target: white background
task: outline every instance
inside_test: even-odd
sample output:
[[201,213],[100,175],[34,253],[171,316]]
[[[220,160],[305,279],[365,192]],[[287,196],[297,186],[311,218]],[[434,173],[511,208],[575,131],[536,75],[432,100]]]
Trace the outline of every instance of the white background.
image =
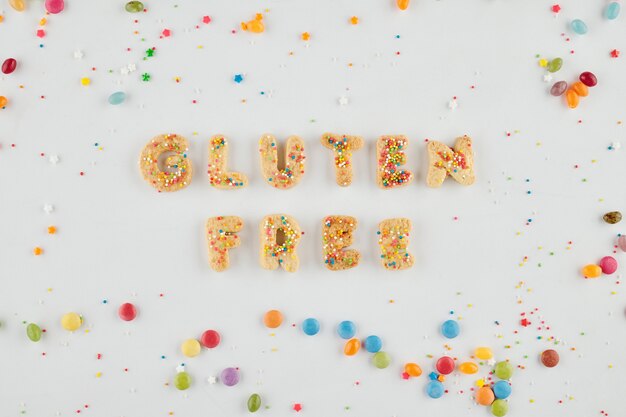
[[[293,403],[302,403],[301,415],[409,416],[413,415],[486,416],[489,410],[474,403],[469,389],[492,369],[484,365],[476,376],[451,375],[445,383],[449,393],[437,401],[427,397],[424,390],[436,358],[446,353],[466,361],[477,346],[492,346],[498,360],[510,359],[516,366],[509,416],[567,416],[625,415],[622,395],[626,380],[626,306],[619,275],[583,280],[579,268],[610,254],[624,223],[609,226],[600,219],[606,211],[625,209],[625,151],[606,149],[624,138],[625,63],[608,55],[613,48],[626,50],[625,16],[611,22],[601,18],[605,2],[562,1],[562,12],[555,18],[549,1],[413,1],[408,11],[400,12],[391,1],[146,1],[147,13],[128,15],[122,1],[67,1],[65,12],[48,18],[45,39],[34,36],[44,3],[33,0],[21,15],[4,4],[4,22],[0,23],[0,60],[12,55],[20,63],[17,72],[0,78],[0,93],[11,101],[0,118],[0,416],[66,416],[152,416],[245,415],[248,395],[258,391],[264,402],[263,415],[293,416]],[[188,137],[195,172],[192,185],[180,192],[160,195],[142,180],[137,164],[140,150],[151,137],[169,131]],[[261,178],[256,141],[266,131],[282,140],[294,133],[306,142],[306,174],[296,189],[274,190]],[[260,218],[273,212],[294,215],[305,234],[298,249],[302,265],[297,273],[262,270],[258,262]],[[439,189],[426,188],[426,137],[450,144],[463,133],[474,138],[477,182],[468,188],[449,180]],[[321,219],[328,214],[350,214],[360,221],[353,246],[362,252],[362,264],[344,273],[325,270],[321,249]],[[407,168],[417,174],[413,185],[398,190],[379,190],[375,184],[375,139],[382,134],[406,134],[410,139]],[[414,226],[410,247],[417,263],[409,271],[386,272],[377,261],[376,223],[396,215],[411,218]],[[231,269],[217,274],[208,267],[203,226],[207,216],[238,215],[245,220],[241,247],[231,252]],[[582,70],[593,70],[600,82],[574,111],[550,95],[536,56],[565,59],[554,80],[575,81]],[[234,192],[212,189],[205,174],[209,138],[220,132],[230,139],[230,168],[248,174],[250,186]],[[335,186],[331,152],[318,143],[324,131],[364,136],[368,146],[354,155],[355,181],[349,189]],[[334,326],[347,318],[357,323],[359,337],[377,333],[393,360],[388,370],[374,369],[366,352],[347,359]],[[222,345],[191,360],[180,355],[179,343],[210,328],[221,331]],[[228,365],[240,367],[242,380],[235,388],[206,382]],[[282,310],[287,320],[274,337],[262,324],[263,313],[272,307]],[[267,30],[261,36],[239,31],[239,23],[263,11]],[[70,310],[84,315],[86,325],[74,334],[62,330],[59,317]],[[181,362],[195,380],[188,392],[177,391],[171,384]],[[126,300],[138,305],[139,317],[129,324],[117,318],[117,307]],[[446,341],[437,329],[448,318],[460,320],[461,336]],[[306,337],[298,327],[305,317],[317,317],[323,325],[319,336]],[[558,368],[546,369],[537,356],[551,346],[562,355]],[[425,375],[405,382],[399,374],[407,361],[419,362]],[[47,329],[40,343],[30,343],[24,332],[28,321]],[[566,25],[573,17],[587,21],[589,34],[574,36]],[[107,96],[118,90],[127,92],[127,101],[118,107],[107,104]],[[528,327],[520,326],[520,314],[537,309]],[[134,63],[138,70],[124,76],[119,69]],[[155,57],[143,61],[145,49],[156,47]],[[458,96],[456,111],[447,108],[451,97]],[[45,249],[41,257],[31,255],[35,245]],[[171,38],[158,39],[164,28],[172,30]],[[57,235],[46,234],[48,225],[58,226]],[[302,31],[312,34],[309,43],[299,39]],[[91,77],[90,87],[80,86],[81,77]],[[246,77],[240,85],[232,81],[239,72]],[[45,203],[55,205],[52,214],[42,211]],[[51,154],[61,158],[56,166],[47,160]],[[348,22],[353,14],[361,20],[355,27]],[[205,14],[213,19],[207,26],[200,21]],[[153,80],[140,81],[146,71]]]

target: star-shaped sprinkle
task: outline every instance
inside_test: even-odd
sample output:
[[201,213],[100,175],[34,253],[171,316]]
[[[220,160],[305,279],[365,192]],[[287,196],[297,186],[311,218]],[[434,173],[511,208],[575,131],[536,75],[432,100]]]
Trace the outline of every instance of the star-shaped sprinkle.
[[305,32],[301,34],[301,39],[305,41],[308,41],[310,38],[310,34],[307,32]]
[[129,72],[134,72],[136,69],[136,64],[132,63],[131,63],[127,65],[127,68]]
[[146,82],[150,81],[151,77],[152,76],[148,73],[143,73],[142,76],[142,81]]
[[350,19],[350,23],[353,25],[357,25],[359,22],[359,18],[355,16],[352,16]]
[[145,51],[147,57],[153,57],[154,55],[154,49],[150,48]]
[[610,52],[610,56],[613,58],[618,58],[620,54],[620,51],[616,49],[614,49]]
[[553,78],[551,74],[545,74],[543,77],[543,81],[547,83],[552,81]]
[[236,83],[240,83],[244,80],[244,76],[241,74],[236,74],[233,78],[233,79]]
[[43,211],[48,214],[52,213],[54,210],[54,206],[52,204],[48,203],[47,203],[43,205]]
[[60,160],[59,156],[55,154],[56,155],[50,155],[48,159],[51,164],[56,165]]
[[81,59],[85,56],[84,55],[83,51],[77,49],[77,50],[74,51],[73,55],[75,59]]
[[212,385],[216,384],[217,382],[217,378],[214,376],[210,376],[207,378],[207,382]]
[[295,403],[293,406],[293,410],[297,411],[295,412],[300,412],[302,409],[302,405],[299,403]]
[[180,373],[185,371],[185,365],[183,364],[181,364],[176,367],[177,374],[178,373]]
[[349,99],[345,96],[341,96],[338,100],[338,102],[341,106],[345,106],[349,103]]
[[456,98],[454,98],[448,102],[448,108],[452,110],[455,110],[458,106],[458,104]]

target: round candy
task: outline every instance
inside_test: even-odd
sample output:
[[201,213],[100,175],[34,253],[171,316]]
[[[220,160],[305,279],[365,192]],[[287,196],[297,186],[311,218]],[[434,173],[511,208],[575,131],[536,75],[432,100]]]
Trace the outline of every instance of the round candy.
[[508,411],[508,404],[505,400],[499,399],[498,399],[493,402],[491,406],[491,410],[492,414],[496,417],[502,417],[506,415]]
[[2,96],[0,96],[0,108],[5,108],[8,103],[8,99],[6,97]]
[[189,388],[191,384],[192,380],[189,374],[185,372],[179,372],[176,376],[174,382],[175,387],[180,390],[185,390]]
[[187,339],[182,343],[181,347],[181,351],[185,357],[194,357],[198,355],[199,354],[201,350],[201,346],[199,342],[195,339]]
[[550,90],[550,94],[553,96],[561,96],[566,90],[568,85],[566,81],[558,81],[552,86]]
[[579,79],[582,83],[589,87],[593,87],[598,84],[597,83],[597,79],[595,75],[592,73],[587,71],[580,74]]
[[458,368],[461,373],[466,374],[474,374],[478,372],[478,365],[472,362],[465,362],[460,364]]
[[13,58],[7,58],[3,63],[1,69],[4,74],[9,74],[15,71],[17,65],[17,61]]
[[554,58],[548,63],[546,68],[550,73],[554,73],[560,70],[562,66],[563,62],[562,58]]
[[582,20],[578,19],[575,19],[571,21],[571,27],[574,32],[581,35],[586,34],[588,30],[587,25]]
[[404,367],[404,372],[407,374],[412,377],[418,377],[422,374],[422,370],[420,366],[418,364],[414,363],[406,363]]
[[200,340],[201,344],[207,348],[214,348],[219,345],[221,339],[220,335],[217,331],[213,330],[206,330],[202,335]]
[[356,332],[356,328],[355,324],[351,321],[343,321],[338,325],[337,330],[337,332],[342,339],[348,339],[353,338]]
[[607,20],[612,20],[616,19],[619,15],[620,11],[621,8],[620,3],[616,2],[612,2],[607,5],[604,15]]
[[452,320],[448,320],[443,323],[441,327],[441,331],[444,337],[451,339],[457,337],[460,331],[459,325],[456,321]]
[[73,312],[69,312],[62,316],[61,320],[61,324],[64,329],[70,331],[74,331],[81,327],[82,323],[82,317],[78,314]]
[[493,386],[493,394],[494,392],[496,398],[501,399],[505,399],[510,396],[512,390],[510,385],[509,382],[505,381],[497,381]]
[[583,275],[586,279],[591,278],[595,278],[599,277],[602,273],[602,269],[600,266],[592,264],[588,264],[582,268],[582,273]]
[[610,224],[614,224],[619,223],[622,219],[622,214],[618,211],[614,211],[604,214],[603,219],[606,223]]
[[359,350],[360,349],[361,343],[358,339],[354,338],[347,341],[344,346],[344,354],[348,356],[352,356],[356,354]]
[[493,353],[491,349],[488,347],[480,347],[476,348],[474,353],[476,357],[476,358],[480,359],[485,360],[491,359],[493,357]]
[[46,0],[45,5],[46,11],[52,14],[57,14],[64,10],[64,0]]
[[267,312],[266,312],[263,320],[266,327],[271,328],[277,328],[282,324],[283,318],[282,314],[280,311],[276,310],[271,310]]
[[363,344],[363,346],[367,352],[374,353],[379,352],[382,347],[382,341],[378,336],[372,335],[366,338]]
[[495,364],[495,375],[499,378],[505,380],[506,380],[510,379],[513,373],[514,369],[510,362],[502,361]]
[[495,396],[493,390],[488,386],[483,386],[477,390],[476,397],[476,402],[481,405],[487,406],[492,404],[495,399]]
[[140,12],[144,10],[144,6],[142,2],[140,1],[129,1],[125,6],[125,10],[130,13],[136,13]]
[[37,324],[31,323],[27,325],[26,331],[27,335],[30,340],[34,342],[38,342],[41,338],[42,334],[42,330],[41,329]]
[[129,303],[125,303],[120,306],[118,310],[118,314],[121,319],[125,321],[131,321],[135,319],[137,315],[137,311],[135,306],[133,304]]
[[253,393],[249,398],[247,403],[247,407],[249,412],[253,413],[259,410],[261,406],[261,398],[259,394]]
[[443,384],[439,381],[435,380],[431,380],[428,384],[426,388],[426,391],[429,396],[430,397],[435,399],[439,398],[443,395],[445,390]]
[[559,362],[559,354],[555,350],[549,349],[544,351],[543,351],[541,355],[541,361],[544,366],[551,368],[556,366]]
[[225,369],[224,369],[221,374],[220,378],[223,384],[230,387],[236,385],[239,381],[239,371],[235,368],[230,367]]
[[315,335],[319,332],[320,328],[320,324],[318,320],[314,318],[308,318],[303,321],[302,325],[302,329],[305,334],[311,336]]
[[439,373],[444,375],[448,375],[449,374],[454,370],[455,366],[454,360],[450,357],[448,356],[444,356],[440,358],[439,358],[436,363],[436,368]]
[[573,108],[572,109],[577,107],[579,103],[579,97],[577,93],[572,89],[570,87],[565,94],[566,102],[569,108]]
[[126,94],[121,91],[119,91],[114,93],[109,96],[108,101],[111,105],[118,105],[124,102],[126,98]]
[[391,358],[389,354],[383,351],[378,351],[380,352],[377,352],[373,355],[372,362],[376,368],[381,369],[388,367],[391,361]]
[[618,246],[622,251],[626,252],[626,235],[623,235],[618,238]]
[[396,2],[399,9],[401,10],[405,10],[408,8],[410,1],[411,0],[397,0]]
[[605,256],[600,260],[599,265],[602,271],[602,273],[609,275],[614,273],[617,269],[618,265],[616,259],[610,256]]
[[582,97],[586,97],[588,94],[588,87],[583,83],[579,81],[576,82],[571,85],[571,88],[578,96]]

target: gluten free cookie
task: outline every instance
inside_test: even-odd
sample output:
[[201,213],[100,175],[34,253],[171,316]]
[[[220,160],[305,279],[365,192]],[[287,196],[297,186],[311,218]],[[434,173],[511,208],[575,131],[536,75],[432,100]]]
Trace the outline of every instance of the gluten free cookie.
[[296,272],[299,266],[299,260],[296,249],[301,237],[301,232],[297,221],[290,216],[283,214],[276,214],[263,217],[260,227],[260,263],[263,268],[273,270],[281,267],[289,272]]
[[473,166],[474,161],[473,157],[472,142],[471,138],[467,136],[457,138],[453,150],[441,142],[431,141],[427,144],[429,163],[426,183],[430,187],[440,187],[447,177],[452,177],[454,180],[463,185],[470,185],[474,183],[475,177]]
[[393,218],[387,219],[379,223],[378,237],[378,241],[381,253],[381,262],[384,268],[390,270],[400,270],[410,268],[414,263],[414,256],[408,252],[409,238],[412,225],[411,221],[406,218]]
[[177,191],[188,186],[191,182],[193,171],[192,164],[188,157],[188,142],[184,137],[174,134],[164,134],[155,137],[144,147],[141,153],[139,162],[140,168],[143,178],[160,192],[168,192]]
[[229,250],[238,247],[241,242],[237,233],[243,228],[243,220],[237,216],[219,216],[210,218],[206,221],[206,235],[208,246],[208,251],[209,263],[212,269],[219,272],[226,270],[229,266]]
[[363,144],[363,140],[360,136],[340,135],[329,133],[322,134],[321,141],[322,145],[329,149],[333,150],[334,154],[334,161],[336,177],[336,183],[341,186],[349,186],[352,182],[353,177],[352,160],[352,152],[362,148]]
[[322,226],[322,237],[324,257],[324,261],[327,268],[334,271],[352,268],[358,265],[360,258],[360,253],[354,249],[344,249],[351,245],[353,241],[353,233],[357,226],[357,220],[352,216],[332,215],[324,218]]
[[209,148],[208,173],[210,184],[215,187],[221,189],[226,189],[243,188],[248,184],[248,180],[247,176],[239,172],[228,172],[227,168],[228,156],[228,143],[225,136],[221,135],[216,135],[211,138]]
[[290,136],[286,142],[284,158],[284,167],[279,167],[278,158],[278,144],[274,136],[266,134],[261,137],[259,144],[259,151],[261,162],[261,167],[264,178],[267,183],[278,189],[287,189],[296,185],[301,179],[304,173],[304,165],[305,157],[303,140],[297,136]]
[[377,183],[379,187],[386,189],[408,185],[413,179],[413,172],[400,167],[406,163],[406,156],[405,151],[408,146],[408,139],[402,135],[396,135],[394,136],[381,136],[377,142]]

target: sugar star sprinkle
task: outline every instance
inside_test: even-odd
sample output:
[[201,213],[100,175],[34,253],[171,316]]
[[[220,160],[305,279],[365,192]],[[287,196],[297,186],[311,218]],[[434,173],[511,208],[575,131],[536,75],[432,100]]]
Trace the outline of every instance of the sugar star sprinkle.
[[150,81],[151,77],[152,76],[148,73],[143,73],[142,76],[142,81],[146,82]]
[[233,78],[233,79],[236,83],[240,83],[244,80],[244,76],[241,74],[236,74]]
[[345,106],[349,103],[349,99],[345,96],[341,96],[338,100],[338,102],[341,106]]

